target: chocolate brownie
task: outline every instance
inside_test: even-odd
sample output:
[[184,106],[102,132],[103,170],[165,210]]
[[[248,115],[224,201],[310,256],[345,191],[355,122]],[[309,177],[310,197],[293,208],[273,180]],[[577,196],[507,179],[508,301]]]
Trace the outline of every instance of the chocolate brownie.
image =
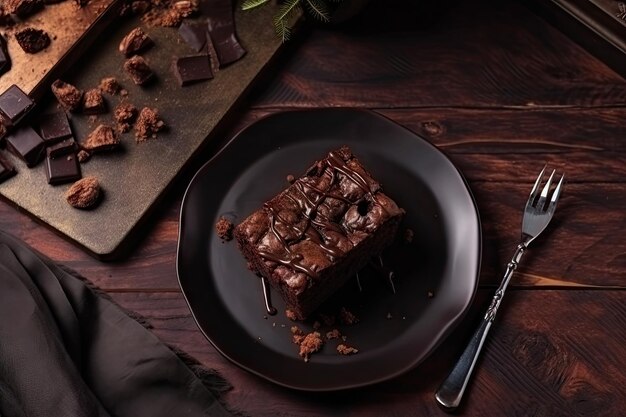
[[303,320],[358,271],[365,266],[371,257],[378,254],[393,241],[404,213],[393,200],[383,193],[380,184],[370,175],[347,147],[329,152],[325,158],[312,165],[303,176],[248,217],[235,228],[234,235],[242,252],[257,273],[265,277],[280,294],[299,320]]

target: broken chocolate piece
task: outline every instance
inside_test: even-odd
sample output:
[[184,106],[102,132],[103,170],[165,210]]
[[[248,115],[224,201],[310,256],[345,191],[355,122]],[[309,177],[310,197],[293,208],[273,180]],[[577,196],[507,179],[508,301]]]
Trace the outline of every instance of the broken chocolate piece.
[[31,28],[29,27],[15,33],[15,38],[17,42],[20,46],[26,53],[33,54],[37,53],[44,49],[48,47],[50,43],[50,38],[46,32],[42,30]]
[[46,170],[46,176],[49,184],[55,185],[75,181],[81,178],[81,171],[75,154],[73,153],[61,155],[56,157],[51,155],[51,149],[48,149],[45,162]]
[[65,194],[66,199],[71,206],[76,208],[85,209],[93,207],[99,201],[101,193],[101,187],[96,177],[86,177],[79,180],[72,185]]
[[43,0],[5,0],[4,5],[8,13],[14,14],[20,17],[25,17],[37,11],[43,7]]
[[210,3],[211,11],[208,20],[208,31],[214,47],[217,53],[217,57],[221,68],[238,60],[245,55],[246,51],[240,44],[236,38],[232,4],[230,0],[215,0]]
[[28,167],[33,167],[40,161],[44,153],[44,140],[29,126],[23,126],[10,133],[6,138],[7,146],[10,151],[20,158],[25,161]]
[[154,74],[143,57],[136,55],[127,60],[124,64],[124,68],[128,73],[131,77],[134,83],[138,85],[144,85],[148,83],[154,76]]
[[11,177],[16,174],[16,171],[14,166],[13,165],[4,155],[0,154],[0,183]]
[[111,150],[116,148],[120,145],[120,140],[114,130],[109,126],[103,125],[99,125],[95,130],[91,132],[82,146],[85,150],[92,152],[97,152]]
[[47,156],[54,158],[71,153],[74,154],[78,146],[73,138],[69,138],[47,148]]
[[121,133],[125,133],[130,131],[133,122],[137,116],[138,111],[136,107],[130,103],[121,103],[115,108],[114,113],[114,117],[117,123],[117,130]]
[[201,81],[207,80],[213,78],[213,73],[211,69],[209,55],[199,55],[197,56],[188,56],[175,59],[172,66],[174,74],[178,80],[178,81],[181,86],[186,86]]
[[154,44],[150,37],[140,28],[138,27],[129,32],[121,41],[119,47],[119,51],[127,57],[131,56],[150,47]]
[[41,116],[39,120],[39,130],[42,138],[47,144],[54,143],[64,138],[71,136],[72,134],[71,128],[67,117],[64,112],[58,112],[54,113],[51,113]]
[[179,34],[184,41],[196,52],[200,52],[205,46],[207,41],[208,29],[206,23],[194,23],[187,21],[183,21],[180,26],[178,30]]
[[0,117],[4,125],[8,127],[15,125],[24,117],[33,106],[34,102],[16,85],[11,85],[4,93],[0,94]]
[[61,80],[58,79],[52,84],[51,89],[53,93],[64,109],[74,112],[80,109],[82,102],[83,96],[83,92],[72,85]]
[[137,142],[142,142],[150,138],[156,138],[156,134],[160,131],[165,128],[165,123],[160,118],[157,110],[152,108],[144,107],[140,113],[135,124],[135,136]]
[[83,112],[84,114],[89,115],[101,114],[106,112],[106,108],[104,100],[102,95],[99,89],[90,89],[84,93]]
[[6,40],[4,36],[0,34],[0,75],[8,71],[11,67],[11,61],[10,56],[8,52]]

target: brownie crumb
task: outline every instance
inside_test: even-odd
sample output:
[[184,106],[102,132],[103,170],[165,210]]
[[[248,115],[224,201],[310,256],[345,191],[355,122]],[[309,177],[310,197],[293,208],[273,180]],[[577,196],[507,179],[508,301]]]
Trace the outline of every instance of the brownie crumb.
[[294,175],[290,174],[288,175],[287,175],[286,179],[288,183],[293,184],[295,182],[295,178]]
[[136,55],[125,61],[124,66],[125,71],[129,74],[133,82],[137,85],[141,86],[146,84],[154,78],[154,74],[144,58],[138,55]]
[[293,321],[297,321],[297,317],[294,311],[290,309],[286,309],[285,311],[285,315],[289,320]]
[[429,290],[427,294],[428,298],[433,298],[434,296],[434,292],[430,291]]
[[320,350],[324,343],[319,332],[313,332],[306,335],[300,344],[300,348],[299,355],[304,358],[305,363],[309,361],[310,355]]
[[90,153],[84,150],[80,150],[77,154],[77,158],[80,163],[82,163],[86,162],[90,159],[91,155]]
[[326,333],[326,339],[328,340],[337,339],[341,337],[341,334],[339,330],[338,329],[334,329]]
[[14,14],[22,18],[32,14],[42,8],[44,4],[42,0],[6,0],[3,2],[7,13],[10,14]]
[[315,321],[312,326],[313,328],[313,329],[317,330],[321,328],[321,323],[319,321]]
[[106,108],[103,96],[99,89],[90,89],[84,93],[83,112],[84,114],[89,115],[101,114],[106,112]]
[[52,84],[51,89],[58,101],[64,109],[75,112],[75,111],[79,110],[82,104],[83,96],[83,92],[72,85],[61,80],[57,80]]
[[121,53],[128,57],[136,53],[147,49],[154,44],[152,40],[141,28],[137,27],[129,32],[121,41],[118,48]]
[[224,240],[229,241],[233,238],[232,234],[234,226],[229,220],[222,216],[218,221],[215,226],[217,231],[218,237]]
[[355,354],[359,352],[356,348],[349,346],[345,344],[339,344],[337,347],[337,352],[342,355],[350,355]]
[[28,27],[15,33],[15,39],[20,46],[26,53],[33,54],[37,53],[48,47],[50,43],[50,37],[45,31]]
[[404,233],[404,243],[409,244],[413,242],[414,237],[414,233],[412,229],[407,228]]
[[82,145],[85,151],[96,152],[110,150],[119,146],[120,140],[114,130],[110,126],[104,125],[100,125],[93,130]]
[[138,111],[136,107],[130,103],[124,102],[117,105],[114,111],[114,118],[117,124],[117,128],[118,132],[123,133],[130,131],[132,124],[136,118]]
[[111,95],[117,95],[122,88],[116,78],[112,77],[104,77],[100,82],[99,87],[101,91],[107,93]]
[[165,128],[165,123],[160,118],[157,109],[144,107],[140,112],[135,125],[135,137],[137,142],[142,142],[150,138],[156,138],[158,132]]
[[349,325],[355,324],[359,322],[359,318],[350,311],[344,307],[341,307],[339,314],[339,319],[342,324]]
[[93,177],[86,177],[74,183],[67,191],[65,195],[67,202],[73,207],[81,209],[85,209],[93,207],[99,200],[101,189],[97,178]]
[[296,326],[292,326],[290,330],[291,330],[292,336],[292,342],[295,344],[300,345],[304,339],[305,338],[305,334],[304,333],[300,328]]

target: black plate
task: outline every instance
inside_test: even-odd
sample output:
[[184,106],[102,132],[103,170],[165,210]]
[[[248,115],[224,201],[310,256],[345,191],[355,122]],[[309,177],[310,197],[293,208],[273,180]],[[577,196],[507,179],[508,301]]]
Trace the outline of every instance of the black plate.
[[[399,375],[423,361],[460,320],[471,303],[476,289],[480,262],[481,236],[478,212],[466,182],[451,162],[431,144],[402,127],[370,111],[329,109],[275,114],[259,121],[239,133],[221,152],[202,167],[192,180],[185,195],[181,212],[177,268],[180,285],[197,323],[210,342],[226,357],[237,365],[278,384],[300,390],[327,391],[364,386]],[[265,315],[260,281],[249,269],[235,242],[222,242],[216,235],[214,225],[222,214],[238,222],[288,185],[286,179],[287,174],[300,175],[315,160],[344,144],[348,145],[389,194],[407,213],[405,225],[415,232],[413,244],[390,247],[383,257],[396,273],[396,295],[391,292],[389,283],[375,274],[363,274],[360,292],[356,281],[348,283],[342,296],[362,322],[343,328],[349,343],[361,350],[357,355],[343,356],[335,352],[336,342],[330,341],[306,363],[298,355],[297,347],[291,341],[291,322],[284,317],[284,306],[277,295],[272,298],[280,313],[274,317]],[[310,324],[302,324],[304,330],[310,330]]]

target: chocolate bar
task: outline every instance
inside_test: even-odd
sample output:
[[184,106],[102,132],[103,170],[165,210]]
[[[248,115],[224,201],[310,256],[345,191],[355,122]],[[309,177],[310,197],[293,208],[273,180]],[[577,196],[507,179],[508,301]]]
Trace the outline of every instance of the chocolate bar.
[[13,85],[0,95],[0,117],[3,123],[8,127],[15,125],[24,117],[33,106],[34,102],[16,85]]
[[213,73],[210,64],[210,59],[208,55],[199,55],[195,56],[188,56],[175,59],[173,63],[173,72],[181,86],[186,86],[193,83],[206,80],[213,78]]
[[67,117],[64,112],[57,112],[55,113],[51,113],[41,116],[39,120],[39,129],[42,139],[48,144],[55,143],[62,139],[72,136],[71,128]]
[[74,138],[69,138],[47,148],[47,155],[54,158],[64,155],[68,154],[73,153],[77,150],[77,145]]
[[10,133],[6,138],[8,149],[21,159],[25,161],[28,167],[33,167],[40,161],[44,153],[44,140],[29,126],[23,126]]
[[56,185],[75,181],[81,178],[81,171],[75,154],[74,153],[62,155],[54,157],[50,154],[50,149],[48,149],[45,166],[46,166],[46,176],[49,184]]

